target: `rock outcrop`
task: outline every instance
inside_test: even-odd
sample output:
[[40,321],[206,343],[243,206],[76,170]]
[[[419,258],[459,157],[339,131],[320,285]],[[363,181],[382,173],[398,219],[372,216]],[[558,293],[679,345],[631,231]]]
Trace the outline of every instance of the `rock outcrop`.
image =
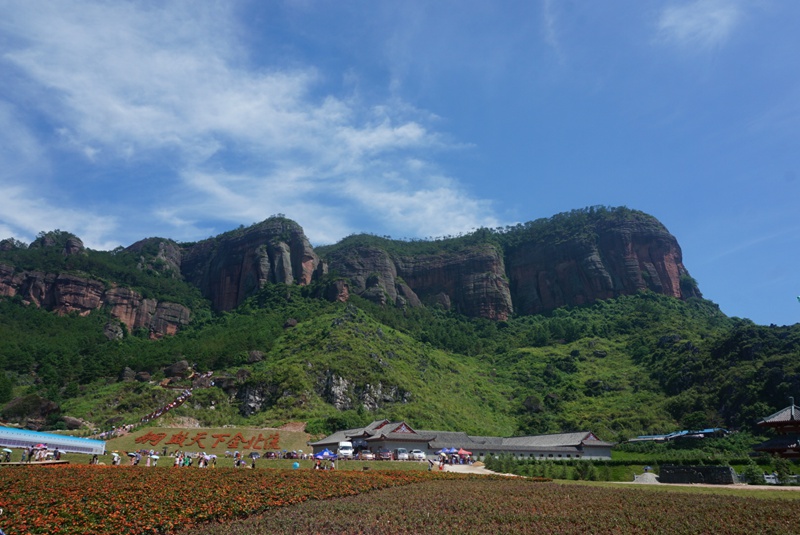
[[497,246],[487,243],[462,247],[456,250],[425,254],[391,254],[382,248],[371,246],[355,246],[336,250],[326,258],[332,274],[347,278],[349,291],[381,304],[391,303],[400,306],[418,306],[423,303],[451,308],[468,316],[477,316],[504,321],[512,313],[512,303],[501,250]]
[[324,273],[324,267],[298,224],[283,218],[270,218],[262,223],[200,242],[186,248],[182,254],[181,271],[187,281],[199,287],[215,309],[221,311],[232,310],[268,283],[277,283],[307,285]]
[[682,263],[682,254],[676,239],[654,218],[642,213],[622,208],[618,209],[588,209],[521,226],[499,235],[484,230],[484,239],[443,241],[437,252],[418,253],[404,252],[413,249],[410,244],[375,238],[365,243],[356,239],[332,248],[325,258],[331,273],[339,279],[339,286],[377,303],[401,306],[417,306],[421,303],[455,310],[463,314],[505,321],[512,313],[525,314],[543,313],[563,306],[580,305],[646,290],[683,299],[701,295]]
[[69,274],[52,274],[33,271],[17,273],[12,266],[0,264],[0,295],[9,297],[18,296],[25,302],[60,314],[77,313],[84,316],[92,311],[107,307],[111,315],[116,318],[131,331],[142,328],[146,329],[154,339],[167,335],[175,334],[180,327],[188,324],[190,317],[189,309],[176,303],[160,302],[153,299],[146,299],[133,290],[113,286],[108,289],[102,282]]
[[577,305],[634,293],[641,290],[648,290],[678,298],[685,298],[701,295],[693,284],[682,284],[682,280],[687,280],[688,273],[682,263],[682,253],[676,239],[655,219],[638,215],[622,220],[600,221],[591,228],[592,232],[569,236],[565,239],[540,239],[535,233],[509,250],[505,258],[515,310],[519,314],[535,314],[549,311],[562,306]]
[[[578,305],[646,290],[683,299],[701,295],[682,263],[682,254],[676,239],[654,217],[624,208],[590,208],[529,223],[498,233],[485,229],[468,236],[418,244],[373,237],[353,237],[326,249],[325,262],[321,261],[298,224],[283,217],[273,217],[255,225],[192,244],[182,245],[163,238],[146,238],[125,249],[136,256],[138,269],[151,275],[181,279],[197,287],[217,311],[232,310],[269,283],[308,285],[331,273],[315,291],[316,296],[345,303],[353,293],[380,304],[400,307],[437,306],[475,317],[504,320],[513,314],[538,314],[563,306]],[[17,272],[12,266],[0,264],[0,296],[21,296],[25,301],[61,313],[84,313],[104,307],[130,330],[145,328],[155,337],[172,334],[189,321],[189,310],[182,305],[147,299],[126,287],[66,273]],[[86,253],[80,240],[67,232],[54,231],[38,237],[30,248],[58,247],[65,258]],[[13,240],[3,240],[0,250],[12,253],[21,246]],[[106,336],[118,339],[120,332],[110,324]]]
[[171,240],[160,238],[148,238],[139,241],[126,248],[126,251],[140,255],[137,268],[143,271],[148,271],[148,270],[172,277],[180,277],[180,271],[182,252],[180,245]]

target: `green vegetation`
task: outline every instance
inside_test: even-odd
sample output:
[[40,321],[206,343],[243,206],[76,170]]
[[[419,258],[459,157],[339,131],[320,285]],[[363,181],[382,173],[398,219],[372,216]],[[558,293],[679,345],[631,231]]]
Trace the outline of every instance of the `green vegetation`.
[[[0,300],[0,402],[33,393],[60,404],[61,414],[83,418],[102,429],[114,423],[131,423],[169,402],[175,393],[159,386],[166,367],[185,358],[198,372],[213,371],[220,383],[197,391],[191,402],[172,411],[168,417],[192,417],[205,426],[239,425],[274,426],[290,420],[304,420],[313,434],[360,426],[378,418],[409,421],[414,427],[506,435],[591,430],[605,440],[620,442],[634,435],[664,433],[683,428],[724,427],[741,431],[742,444],[726,446],[740,453],[762,438],[753,423],[786,405],[800,390],[800,326],[758,326],[748,320],[725,317],[713,303],[695,297],[684,301],[648,292],[555,311],[547,315],[520,316],[501,321],[469,318],[433,307],[401,308],[379,305],[352,295],[347,305],[319,299],[323,282],[307,287],[268,285],[233,311],[215,314],[196,289],[178,277],[162,255],[167,240],[143,240],[134,251],[62,253],[73,235],[56,231],[42,234],[30,247],[18,243],[0,253],[0,262],[19,272],[71,273],[130,288],[144,295],[184,304],[192,309],[192,323],[174,336],[152,341],[141,333],[125,333],[122,340],[107,340],[102,331],[109,318],[107,311],[60,316],[26,304],[20,296]],[[486,245],[508,250],[528,242],[589,238],[604,225],[619,225],[621,221],[660,226],[651,216],[624,208],[592,207],[508,228],[478,230],[470,235],[412,242],[374,236],[353,236],[319,251],[325,254],[344,254],[353,246],[373,245],[393,254],[417,254]],[[124,368],[150,374],[150,382],[118,382]],[[278,216],[260,224],[292,231],[297,224]],[[242,227],[229,233],[232,237],[248,230]],[[629,455],[654,455],[630,450]],[[688,277],[681,284],[696,286]]]

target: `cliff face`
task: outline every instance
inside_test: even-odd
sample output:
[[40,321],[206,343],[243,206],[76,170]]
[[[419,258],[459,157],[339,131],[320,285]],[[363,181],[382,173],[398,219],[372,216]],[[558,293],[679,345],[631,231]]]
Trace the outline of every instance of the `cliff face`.
[[631,219],[616,223],[598,224],[589,238],[584,235],[564,240],[539,240],[534,236],[510,249],[506,260],[515,310],[521,314],[532,314],[544,312],[566,305],[579,305],[648,289],[658,293],[679,298],[701,296],[693,286],[681,288],[681,278],[689,275],[682,263],[682,254],[676,239],[655,219]]
[[67,274],[51,274],[33,271],[16,273],[13,267],[0,264],[0,296],[19,296],[26,302],[61,314],[74,313],[85,315],[94,310],[108,307],[111,315],[126,325],[129,330],[144,328],[150,332],[151,337],[156,338],[176,333],[180,327],[189,323],[190,311],[182,305],[146,299],[134,291],[124,288],[113,287],[106,289],[105,285],[98,281]]
[[[325,263],[319,260],[298,223],[279,217],[191,245],[180,245],[170,240],[147,238],[125,249],[135,255],[137,269],[194,284],[218,311],[233,310],[267,283],[308,285],[330,271],[334,279],[315,293],[330,300],[346,301],[354,293],[381,304],[402,307],[439,306],[470,316],[504,321],[512,314],[537,314],[565,306],[585,304],[647,289],[680,299],[700,295],[682,263],[681,251],[676,239],[653,217],[627,209],[586,209],[522,225],[501,234],[483,230],[471,236],[420,245],[371,237],[346,240],[328,249]],[[10,265],[0,265],[0,295],[21,295],[26,301],[62,313],[85,313],[105,306],[130,329],[147,328],[155,337],[174,333],[190,319],[187,307],[144,298],[132,290],[73,275],[28,271],[17,273]],[[58,247],[63,256],[85,254],[79,238],[55,231],[36,240],[30,248]],[[0,242],[0,251],[12,251],[17,246],[11,239]]]
[[233,309],[267,283],[277,283],[306,285],[324,272],[324,267],[310,245],[300,226],[293,222],[282,218],[272,218],[252,227],[204,241],[188,247],[183,252],[180,269],[183,276],[187,281],[199,287],[204,295],[209,299],[216,310],[224,311]]
[[393,303],[399,306],[418,306],[423,303],[442,306],[470,316],[478,316],[500,320],[507,319],[512,311],[511,297],[505,273],[503,256],[498,248],[489,244],[480,244],[455,251],[432,254],[408,255],[392,254],[378,247],[358,246],[333,252],[326,260],[332,273],[346,278],[349,282],[349,290],[381,304]]
[[498,320],[507,319],[512,313],[531,314],[546,312],[562,306],[580,305],[648,289],[658,293],[683,299],[700,294],[692,283],[681,285],[681,280],[688,277],[677,240],[655,219],[642,213],[622,209],[618,210],[585,211],[559,216],[543,223],[536,222],[493,237],[485,242],[423,254],[389,253],[389,249],[402,251],[402,243],[395,247],[363,244],[334,249],[326,257],[331,273],[348,282],[350,291],[379,303],[395,303],[399,305],[437,304],[464,314]]

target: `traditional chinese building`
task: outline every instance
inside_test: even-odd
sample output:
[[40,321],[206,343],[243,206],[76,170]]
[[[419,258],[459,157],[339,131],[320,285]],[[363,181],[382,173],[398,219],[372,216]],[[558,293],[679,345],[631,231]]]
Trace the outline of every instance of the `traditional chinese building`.
[[800,458],[800,408],[794,404],[794,398],[790,398],[789,406],[759,421],[757,425],[763,428],[773,429],[778,435],[754,447],[756,451],[772,454],[776,454],[782,457],[793,459]]
[[461,432],[426,430],[415,430],[405,422],[390,422],[386,420],[377,420],[365,427],[340,431],[318,441],[309,443],[315,453],[327,448],[335,452],[338,442],[351,441],[356,450],[369,449],[374,452],[382,448],[393,450],[400,447],[421,450],[430,458],[435,458],[437,452],[445,448],[465,449],[471,452],[474,458],[478,459],[502,453],[509,454],[521,459],[562,460],[570,458],[599,459],[610,459],[612,443],[602,441],[589,431],[557,434],[511,437],[474,436]]

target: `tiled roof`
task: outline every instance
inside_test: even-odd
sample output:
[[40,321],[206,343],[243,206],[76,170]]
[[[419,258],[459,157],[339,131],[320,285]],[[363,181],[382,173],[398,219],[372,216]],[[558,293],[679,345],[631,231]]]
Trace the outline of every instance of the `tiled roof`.
[[614,444],[598,440],[590,431],[555,434],[501,438],[503,437],[470,436],[463,432],[427,430],[416,430],[412,433],[406,432],[391,432],[396,429],[403,428],[404,422],[389,422],[385,420],[378,420],[365,427],[337,432],[309,445],[314,446],[325,446],[358,437],[371,441],[387,440],[396,441],[411,441],[428,442],[428,446],[433,449],[448,447],[463,448],[469,450],[476,449],[490,451],[530,451],[535,452],[540,450],[573,452],[582,447],[610,447]]
[[787,423],[796,421],[800,424],[800,407],[795,405],[791,405],[771,415],[764,418],[758,422],[758,425],[765,425]]
[[345,430],[341,431],[338,431],[326,437],[315,442],[308,443],[313,446],[320,446],[332,444],[337,444],[343,441],[349,441],[351,432],[357,430]]
[[791,449],[800,449],[800,438],[795,435],[784,435],[773,438],[755,446],[753,450],[760,451],[777,451]]
[[589,433],[587,432],[578,432],[576,433],[567,433],[547,435],[540,435],[516,437],[510,437],[503,440],[503,445],[514,446],[539,447],[572,446],[576,446],[580,445]]
[[368,442],[373,441],[385,440],[396,441],[428,442],[434,439],[435,435],[426,435],[411,433],[381,433],[379,432],[371,437],[366,439]]
[[469,438],[474,442],[478,444],[486,445],[493,444],[502,444],[505,439],[501,437],[477,436],[470,436]]

